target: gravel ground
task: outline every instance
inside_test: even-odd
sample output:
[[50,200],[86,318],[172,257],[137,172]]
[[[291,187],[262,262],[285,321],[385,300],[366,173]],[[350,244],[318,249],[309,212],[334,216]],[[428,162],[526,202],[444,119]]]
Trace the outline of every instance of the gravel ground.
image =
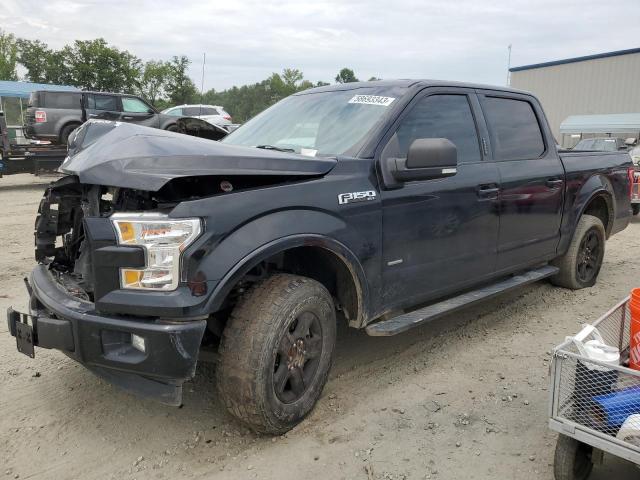
[[[148,478],[279,479],[321,478],[328,479],[552,479],[555,434],[547,429],[549,350],[567,335],[578,332],[581,322],[593,320],[640,282],[640,223],[635,219],[630,227],[610,240],[599,282],[591,289],[572,292],[541,282],[398,337],[373,339],[361,332],[340,328],[336,362],[321,400],[310,417],[287,435],[275,438],[258,437],[226,415],[217,397],[210,365],[200,368],[195,379],[185,386],[184,407],[179,409],[132,397],[102,381],[57,351],[37,349],[34,361],[18,353],[3,321],[0,326],[0,477],[28,479],[144,479]],[[11,305],[25,309],[27,297],[22,279],[34,265],[32,234],[35,213],[46,180],[20,175],[0,179],[2,251],[0,258],[0,311]],[[604,465],[595,468],[591,479],[638,479],[638,470],[629,463],[607,456]]]

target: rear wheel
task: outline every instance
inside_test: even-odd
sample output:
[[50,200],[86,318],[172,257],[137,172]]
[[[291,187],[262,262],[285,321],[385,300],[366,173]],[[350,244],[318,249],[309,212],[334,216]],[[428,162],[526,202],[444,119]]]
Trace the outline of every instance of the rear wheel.
[[567,252],[561,257],[551,262],[560,269],[559,273],[551,277],[551,282],[556,285],[572,289],[578,289],[593,286],[597,279],[604,257],[606,235],[604,226],[601,220],[594,216],[585,214],[580,218]]
[[221,398],[231,413],[254,430],[262,433],[281,434],[293,428],[312,410],[326,382],[332,359],[336,334],[336,320],[332,297],[323,285],[309,278],[286,274],[277,274],[256,285],[236,306],[224,331],[220,351],[220,362],[217,369],[217,382]]
[[591,459],[592,451],[592,447],[567,436],[561,434],[558,438],[555,451],[554,464],[554,474],[555,480],[584,480],[588,478],[593,468],[593,464]]
[[69,137],[74,130],[80,126],[77,124],[69,124],[71,125],[67,125],[61,130],[60,135],[60,143],[66,145],[68,144],[68,141]]

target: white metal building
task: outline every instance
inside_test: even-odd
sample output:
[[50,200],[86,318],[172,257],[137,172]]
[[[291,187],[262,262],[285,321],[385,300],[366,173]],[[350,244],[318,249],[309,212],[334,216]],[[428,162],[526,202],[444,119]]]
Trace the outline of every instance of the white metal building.
[[[632,113],[640,113],[640,48],[636,48],[587,56],[510,68],[511,78],[510,85],[515,88],[532,92],[540,99],[556,139],[565,146],[572,146],[577,140],[561,135],[560,126],[569,116]],[[608,132],[619,136],[638,136],[638,130],[628,132]]]

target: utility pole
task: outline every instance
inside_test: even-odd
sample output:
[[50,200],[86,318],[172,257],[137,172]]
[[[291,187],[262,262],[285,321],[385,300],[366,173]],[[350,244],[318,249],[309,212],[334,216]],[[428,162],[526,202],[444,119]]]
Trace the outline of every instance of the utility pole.
[[507,78],[506,85],[509,86],[510,84],[510,70],[511,60],[512,44],[509,44],[508,47],[508,54],[507,73]]
[[204,52],[203,55],[202,78],[201,76],[201,98],[199,115],[203,114],[202,113],[202,106],[204,98],[203,99],[204,89],[204,80],[205,72],[206,56],[206,52]]

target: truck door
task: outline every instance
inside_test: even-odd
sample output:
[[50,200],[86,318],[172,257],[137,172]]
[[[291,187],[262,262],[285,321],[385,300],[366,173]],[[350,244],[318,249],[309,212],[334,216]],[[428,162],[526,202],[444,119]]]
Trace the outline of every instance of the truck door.
[[122,96],[121,98],[122,108],[121,120],[125,122],[141,124],[140,125],[158,128],[159,124],[159,117],[155,110],[149,105],[137,97]]
[[554,145],[544,140],[553,138],[546,125],[543,114],[537,101],[528,95],[524,95],[484,91],[478,93],[489,132],[492,149],[501,180],[500,207],[500,224],[498,246],[497,271],[507,271],[548,259],[554,255],[559,241],[563,201],[565,172]]
[[120,116],[118,97],[114,95],[89,93],[85,95],[85,107],[87,120],[94,118],[108,120],[119,120]]
[[457,173],[451,177],[432,180],[406,182],[396,189],[381,188],[383,215],[383,302],[392,308],[409,306],[441,296],[491,276],[495,268],[498,227],[497,202],[499,182],[496,164],[486,158],[481,147],[486,131],[474,90],[431,88],[420,93],[403,112],[384,140],[380,158],[381,163],[390,158],[405,158],[410,144],[419,138],[445,138],[456,144],[458,160]]

